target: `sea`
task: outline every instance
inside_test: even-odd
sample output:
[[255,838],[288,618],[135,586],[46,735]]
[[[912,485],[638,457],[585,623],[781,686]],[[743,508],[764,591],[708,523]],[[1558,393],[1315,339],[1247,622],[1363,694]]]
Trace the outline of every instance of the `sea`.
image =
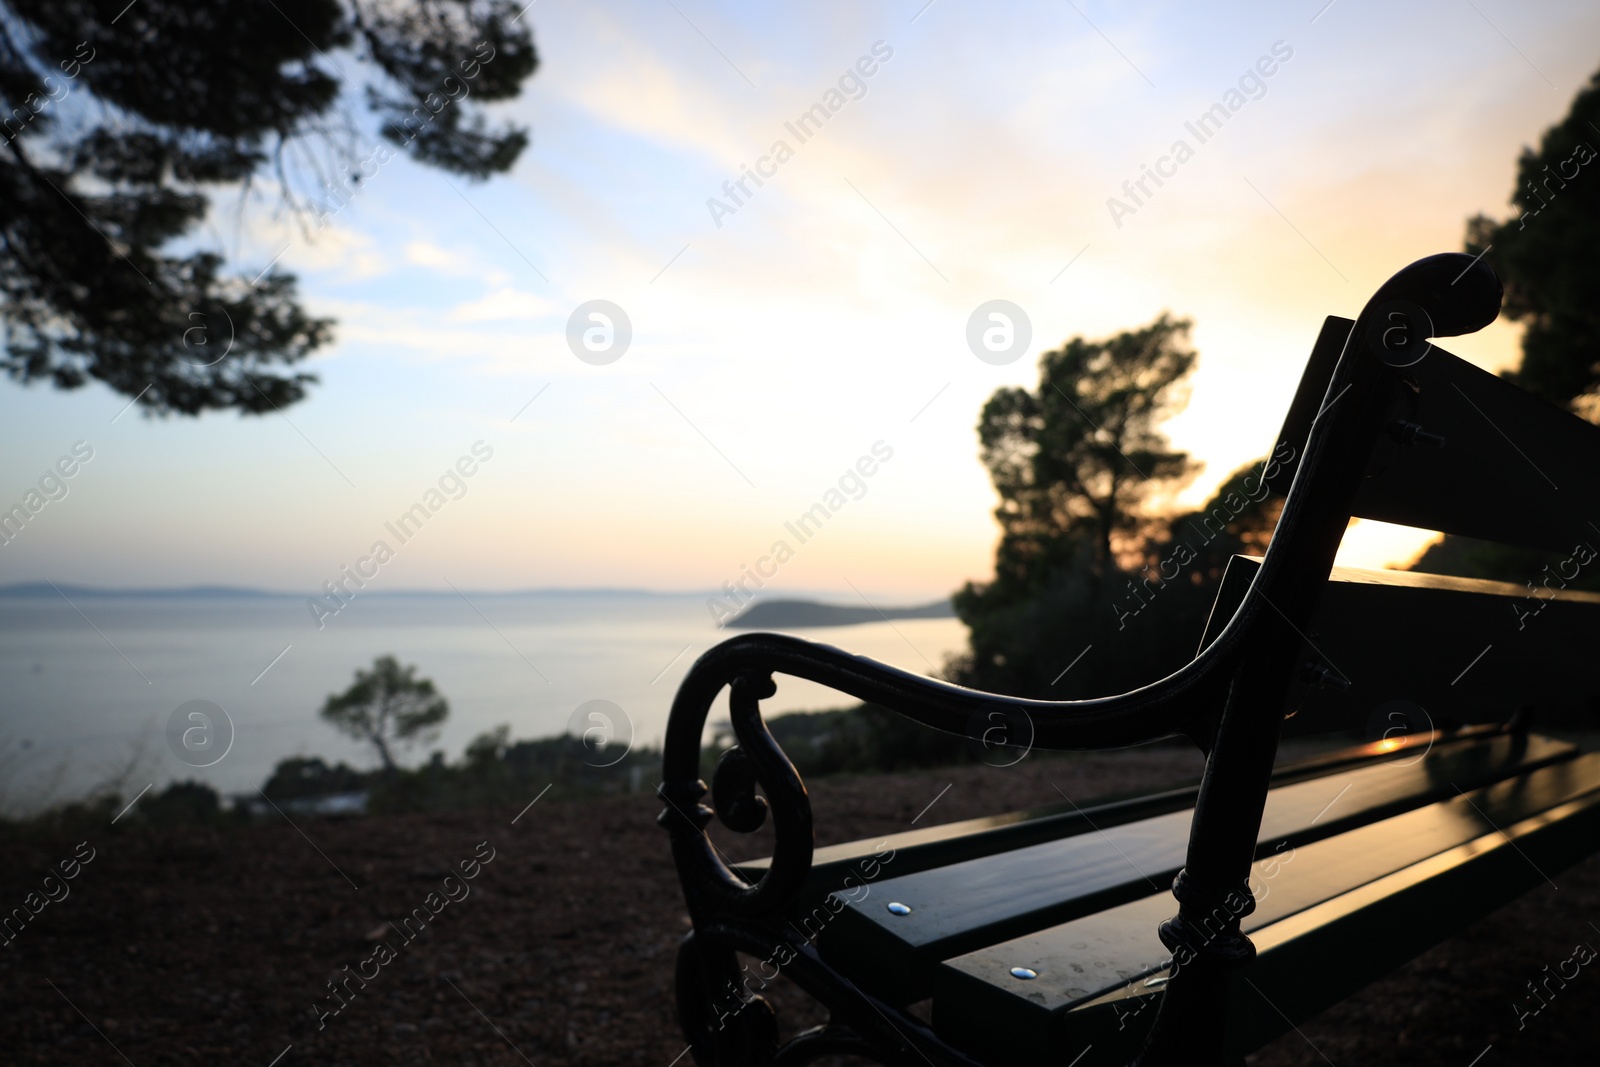
[[[514,740],[583,733],[602,724],[612,753],[661,742],[675,690],[698,655],[735,632],[716,628],[701,595],[620,591],[376,594],[357,598],[318,627],[302,598],[250,592],[115,594],[48,589],[0,598],[0,813],[22,815],[114,786],[124,798],[183,779],[206,783],[225,796],[254,796],[280,760],[298,755],[365,768],[377,765],[371,746],[340,734],[318,716],[326,697],[349,687],[356,671],[386,653],[416,667],[449,702],[450,713],[436,741],[395,750],[401,763],[416,766],[437,749],[454,761],[473,738],[504,723]],[[921,674],[934,675],[967,644],[964,624],[948,617],[799,630],[795,634]],[[766,714],[849,706],[853,699],[813,683],[779,676],[777,694],[762,705]],[[712,710],[711,723],[726,719],[725,698]]]

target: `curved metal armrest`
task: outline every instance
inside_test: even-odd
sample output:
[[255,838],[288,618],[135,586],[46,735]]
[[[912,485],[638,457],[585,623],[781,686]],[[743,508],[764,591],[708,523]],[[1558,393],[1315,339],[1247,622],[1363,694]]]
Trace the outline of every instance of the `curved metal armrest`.
[[740,676],[765,677],[778,673],[809,680],[893,710],[925,725],[958,735],[975,736],[973,727],[997,714],[1013,722],[1025,719],[1032,724],[1035,741],[1042,747],[1099,748],[1127,746],[1178,732],[1194,707],[1188,700],[1213,672],[1218,654],[1204,655],[1164,680],[1120,696],[1072,701],[1049,701],[1005,696],[972,689],[909,672],[823,644],[781,634],[758,632],[733,637],[705,652],[690,669],[673,704],[666,742],[668,752],[698,750],[706,713],[719,691]]

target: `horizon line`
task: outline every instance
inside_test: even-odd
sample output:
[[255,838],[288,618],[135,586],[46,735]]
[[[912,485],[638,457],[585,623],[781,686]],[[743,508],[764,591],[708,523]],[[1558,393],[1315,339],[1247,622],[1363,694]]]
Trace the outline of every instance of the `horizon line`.
[[[298,592],[207,583],[129,588],[53,583],[48,580],[14,582],[0,586],[0,598],[36,595],[58,596],[66,592],[89,596],[242,596],[298,599],[306,594]],[[698,589],[662,590],[631,586],[539,586],[523,588],[466,590],[477,596],[521,596],[558,595],[682,597],[725,596],[723,589]],[[452,587],[443,589],[409,588],[365,592],[369,596],[459,596],[461,592]],[[797,590],[772,594],[756,593],[748,603],[781,599],[803,599],[820,596],[846,595],[834,590]],[[929,601],[919,599],[918,604],[935,603],[954,596],[954,590],[946,596]]]

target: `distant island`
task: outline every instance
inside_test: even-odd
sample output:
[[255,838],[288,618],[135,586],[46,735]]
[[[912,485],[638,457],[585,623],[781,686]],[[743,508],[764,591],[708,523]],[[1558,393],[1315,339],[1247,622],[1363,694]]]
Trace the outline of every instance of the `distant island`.
[[837,605],[805,600],[772,600],[752,603],[725,623],[726,628],[743,629],[795,629],[844,626],[879,622],[889,620],[953,618],[955,614],[952,602],[948,598],[919,606],[874,608],[870,606]]

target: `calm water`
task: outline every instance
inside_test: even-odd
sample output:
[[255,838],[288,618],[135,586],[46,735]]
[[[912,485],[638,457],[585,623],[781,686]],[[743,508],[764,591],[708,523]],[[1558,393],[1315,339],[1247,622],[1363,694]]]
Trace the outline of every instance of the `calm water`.
[[[578,705],[601,698],[624,709],[639,743],[656,744],[663,734],[671,696],[695,657],[730,633],[713,628],[700,596],[550,593],[521,595],[417,596],[373,596],[356,600],[318,632],[302,599],[229,597],[203,599],[73,596],[75,609],[59,596],[0,598],[0,806],[19,811],[80,794],[137,761],[128,792],[191,776],[226,793],[254,791],[286,755],[315,755],[364,767],[376,762],[369,750],[333,731],[316,714],[326,696],[349,686],[355,669],[388,652],[420,668],[450,701],[451,715],[435,746],[455,759],[473,736],[504,722],[518,739],[562,734]],[[965,644],[965,628],[953,618],[802,631],[801,635],[921,673],[929,673]],[[192,699],[214,702],[230,716],[236,733],[231,750],[215,766],[195,771],[169,752],[166,726],[175,709]],[[809,683],[783,678],[768,711],[842,706],[850,699]],[[413,749],[403,761],[419,763],[427,753]]]

